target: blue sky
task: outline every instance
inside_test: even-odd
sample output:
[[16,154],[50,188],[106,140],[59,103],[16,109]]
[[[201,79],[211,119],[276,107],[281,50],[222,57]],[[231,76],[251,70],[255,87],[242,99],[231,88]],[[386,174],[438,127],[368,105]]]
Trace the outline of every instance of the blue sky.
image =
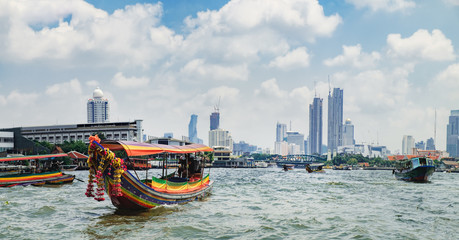
[[[0,121],[2,127],[81,123],[86,122],[86,102],[98,85],[111,103],[111,121],[143,119],[146,134],[159,137],[165,132],[173,132],[176,138],[186,135],[191,113],[198,115],[198,136],[207,143],[210,113],[220,97],[221,127],[231,132],[235,142],[243,141],[266,148],[274,148],[276,122],[292,123],[292,129],[308,135],[308,107],[315,94],[324,99],[324,124],[327,118],[328,75],[332,86],[344,89],[344,118],[350,118],[354,124],[356,142],[386,145],[394,152],[400,149],[403,135],[413,135],[416,141],[425,141],[434,135],[434,118],[437,111],[437,146],[444,151],[446,140],[446,126],[450,110],[459,108],[459,66],[458,57],[459,35],[459,1],[364,0],[326,1],[303,0],[185,1],[96,1],[71,0],[65,1],[14,1],[0,0],[0,107],[5,114]],[[325,144],[327,129],[323,128]]]

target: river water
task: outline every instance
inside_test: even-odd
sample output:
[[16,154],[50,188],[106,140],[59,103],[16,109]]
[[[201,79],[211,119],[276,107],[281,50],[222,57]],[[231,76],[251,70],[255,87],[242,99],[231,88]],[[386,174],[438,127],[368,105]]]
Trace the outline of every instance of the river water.
[[[215,181],[212,193],[206,200],[180,205],[160,207],[148,211],[132,213],[118,211],[109,200],[98,202],[85,196],[86,183],[75,180],[74,183],[58,187],[24,187],[0,188],[0,239],[188,239],[458,239],[459,219],[459,174],[451,173],[434,173],[430,183],[412,183],[395,180],[391,171],[370,171],[360,170],[344,171],[328,170],[324,173],[308,174],[303,168],[285,172],[278,168],[264,169],[210,169],[211,179]],[[87,171],[76,171],[77,178],[87,182]],[[149,176],[158,175],[159,171],[155,169],[149,171]],[[137,171],[138,175],[145,176],[145,171]]]

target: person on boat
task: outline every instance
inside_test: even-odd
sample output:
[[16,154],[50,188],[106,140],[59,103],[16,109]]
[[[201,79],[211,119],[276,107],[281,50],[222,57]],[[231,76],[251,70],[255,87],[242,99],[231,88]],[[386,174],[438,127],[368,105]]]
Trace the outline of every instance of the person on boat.
[[308,173],[312,173],[313,171],[310,167],[310,165],[308,164],[306,164],[306,170]]

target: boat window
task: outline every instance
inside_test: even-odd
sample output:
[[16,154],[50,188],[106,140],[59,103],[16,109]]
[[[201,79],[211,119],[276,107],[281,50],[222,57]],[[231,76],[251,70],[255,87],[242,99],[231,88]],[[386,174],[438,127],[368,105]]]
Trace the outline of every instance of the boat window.
[[419,158],[420,164],[421,166],[425,166],[426,164],[426,158]]
[[419,166],[420,165],[419,160],[417,157],[416,159],[412,159],[411,163],[412,161],[412,168],[415,168]]

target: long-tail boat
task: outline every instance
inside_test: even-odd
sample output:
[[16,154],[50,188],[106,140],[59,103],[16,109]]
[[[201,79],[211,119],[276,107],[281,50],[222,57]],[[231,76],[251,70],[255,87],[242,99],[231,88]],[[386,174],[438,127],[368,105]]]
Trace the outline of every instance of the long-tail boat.
[[[120,141],[106,140],[100,141],[97,136],[90,136],[88,166],[90,167],[88,185],[86,196],[91,197],[98,201],[104,201],[104,191],[107,193],[113,205],[119,209],[136,210],[150,209],[160,205],[177,204],[184,203],[205,197],[210,193],[213,181],[209,181],[209,173],[204,177],[205,159],[204,153],[214,151],[210,147],[200,144],[193,144],[181,146],[142,143],[129,141]],[[151,178],[140,179],[134,170],[134,174],[125,167],[129,164],[129,157],[134,156],[139,157],[144,156],[157,155],[159,154],[180,156],[178,171],[172,174],[167,175],[167,156],[163,161],[163,174],[162,178],[151,177]],[[115,156],[114,151],[119,151],[128,158],[122,159]],[[96,186],[96,192],[93,191]]]
[[0,176],[0,187],[4,187],[23,186],[31,185],[38,186],[48,184],[53,184],[51,185],[70,183],[74,181],[75,175],[70,175],[62,173],[60,169],[56,168],[57,166],[52,167],[52,165],[48,163],[47,167],[40,166],[39,161],[52,161],[58,157],[67,157],[68,155],[64,153],[60,154],[56,154],[38,155],[30,156],[10,157],[0,158],[0,162],[4,163],[9,162],[18,162],[29,161],[29,166],[24,168],[21,164],[19,172],[12,174],[8,174]]
[[435,170],[435,166],[434,165],[433,160],[425,157],[416,157],[409,159],[397,160],[396,165],[396,169],[393,170],[393,174],[395,175],[396,179],[400,180],[416,182],[428,182],[430,178]]

